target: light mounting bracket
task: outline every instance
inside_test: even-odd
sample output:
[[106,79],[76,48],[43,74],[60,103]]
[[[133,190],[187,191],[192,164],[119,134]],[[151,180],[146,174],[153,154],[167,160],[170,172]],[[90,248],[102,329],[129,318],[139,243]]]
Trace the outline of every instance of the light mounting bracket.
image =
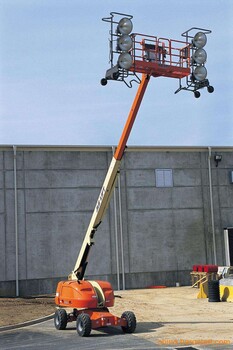
[[141,80],[135,72],[128,69],[132,64],[131,57],[128,53],[132,49],[133,43],[130,34],[133,28],[132,20],[133,16],[128,14],[116,12],[110,12],[110,17],[105,17],[101,19],[104,21],[110,23],[110,28],[109,35],[110,33],[109,46],[109,62],[111,66],[106,72],[105,78],[101,79],[101,85],[106,85],[108,80],[123,81],[131,89],[133,81],[140,84]]
[[[199,90],[206,87],[208,92],[211,93],[214,91],[214,87],[210,85],[209,80],[205,77],[207,77],[207,71],[204,65],[206,61],[207,54],[203,48],[206,45],[207,39],[206,35],[210,34],[212,30],[196,27],[192,27],[186,31],[181,34],[181,36],[185,37],[187,45],[191,46],[190,47],[191,55],[190,61],[191,75],[186,77],[186,86],[182,86],[181,79],[179,79],[179,88],[175,92],[175,94],[182,90],[190,91],[193,92],[195,97],[198,98],[201,96]],[[196,56],[199,55],[199,58]]]

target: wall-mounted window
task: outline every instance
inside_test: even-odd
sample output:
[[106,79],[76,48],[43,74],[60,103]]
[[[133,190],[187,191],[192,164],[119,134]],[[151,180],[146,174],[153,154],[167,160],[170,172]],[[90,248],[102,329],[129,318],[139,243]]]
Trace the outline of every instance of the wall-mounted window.
[[173,187],[173,174],[172,169],[155,169],[155,179],[156,187]]

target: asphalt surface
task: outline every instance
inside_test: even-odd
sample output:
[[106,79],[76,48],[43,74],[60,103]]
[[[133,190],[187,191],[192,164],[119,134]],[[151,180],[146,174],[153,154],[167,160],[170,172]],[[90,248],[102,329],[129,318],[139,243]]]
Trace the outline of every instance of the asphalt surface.
[[132,334],[126,334],[122,333],[121,329],[115,328],[105,328],[100,331],[92,331],[89,337],[85,338],[78,335],[75,327],[75,323],[69,325],[65,331],[59,331],[54,328],[53,320],[49,320],[41,323],[17,329],[1,332],[0,337],[0,350],[12,350],[16,349],[37,350],[47,349],[52,350],[62,350],[66,349],[71,350],[75,349],[90,350],[120,350],[128,349],[135,350],[139,349],[143,350],[152,349],[174,350],[178,349],[189,350],[200,350],[219,349],[223,350],[232,349],[232,345],[222,347],[218,346],[194,346],[162,347],[155,344],[140,337],[140,326],[136,336]]
[[105,328],[100,331],[92,331],[89,337],[80,337],[77,333],[75,326],[75,323],[68,325],[66,330],[62,331],[56,330],[53,323],[53,319],[48,321],[19,329],[3,332],[0,335],[0,349],[3,350],[23,349],[32,350],[53,349],[60,350],[69,349],[71,350],[76,349],[88,350],[107,349],[111,350],[118,349],[155,349],[155,345],[153,343],[137,337],[131,334],[126,334],[122,333],[121,329],[115,328]]

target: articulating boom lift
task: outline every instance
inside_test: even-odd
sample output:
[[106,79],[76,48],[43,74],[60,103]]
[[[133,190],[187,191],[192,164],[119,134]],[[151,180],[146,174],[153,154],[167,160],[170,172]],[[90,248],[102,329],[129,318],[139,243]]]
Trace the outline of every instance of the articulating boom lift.
[[[67,322],[76,321],[77,332],[81,336],[88,336],[91,330],[106,326],[120,326],[125,333],[133,333],[136,327],[136,318],[133,312],[129,311],[124,312],[121,317],[115,316],[109,312],[108,307],[114,306],[114,294],[110,283],[106,281],[90,281],[84,280],[85,271],[87,266],[90,249],[94,243],[94,236],[104,216],[114,189],[121,162],[129,136],[151,76],[156,77],[163,76],[181,79],[190,75],[190,44],[186,42],[149,36],[140,34],[134,34],[128,35],[132,29],[131,16],[123,14],[112,12],[111,17],[102,19],[111,23],[111,39],[110,43],[111,67],[101,81],[101,85],[106,85],[108,80],[116,80],[125,82],[127,86],[131,88],[133,80],[139,83],[138,89],[130,111],[118,145],[112,159],[101,190],[74,268],[67,281],[62,281],[58,283],[55,300],[58,307],[54,319],[55,327],[59,330],[66,329]],[[120,54],[117,62],[114,66],[114,57],[116,53]],[[114,19],[118,16],[124,16],[119,22]],[[141,79],[137,76],[137,72],[142,74]],[[115,40],[117,45],[115,50],[113,46]],[[131,81],[127,82],[128,76]]]

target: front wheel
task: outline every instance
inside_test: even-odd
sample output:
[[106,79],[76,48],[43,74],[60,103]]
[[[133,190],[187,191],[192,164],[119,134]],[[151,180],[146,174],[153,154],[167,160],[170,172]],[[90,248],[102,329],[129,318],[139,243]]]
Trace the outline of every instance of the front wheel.
[[121,318],[123,318],[127,321],[127,325],[121,327],[124,333],[133,333],[135,331],[136,327],[136,318],[134,313],[130,311],[127,311],[122,314]]
[[80,314],[79,314],[76,321],[76,327],[78,334],[82,337],[86,337],[90,335],[92,326],[91,324],[91,320],[89,315],[84,313]]
[[57,309],[59,310],[56,310],[54,317],[54,324],[56,329],[59,330],[64,330],[66,328],[67,324],[67,315],[66,310],[62,309]]

